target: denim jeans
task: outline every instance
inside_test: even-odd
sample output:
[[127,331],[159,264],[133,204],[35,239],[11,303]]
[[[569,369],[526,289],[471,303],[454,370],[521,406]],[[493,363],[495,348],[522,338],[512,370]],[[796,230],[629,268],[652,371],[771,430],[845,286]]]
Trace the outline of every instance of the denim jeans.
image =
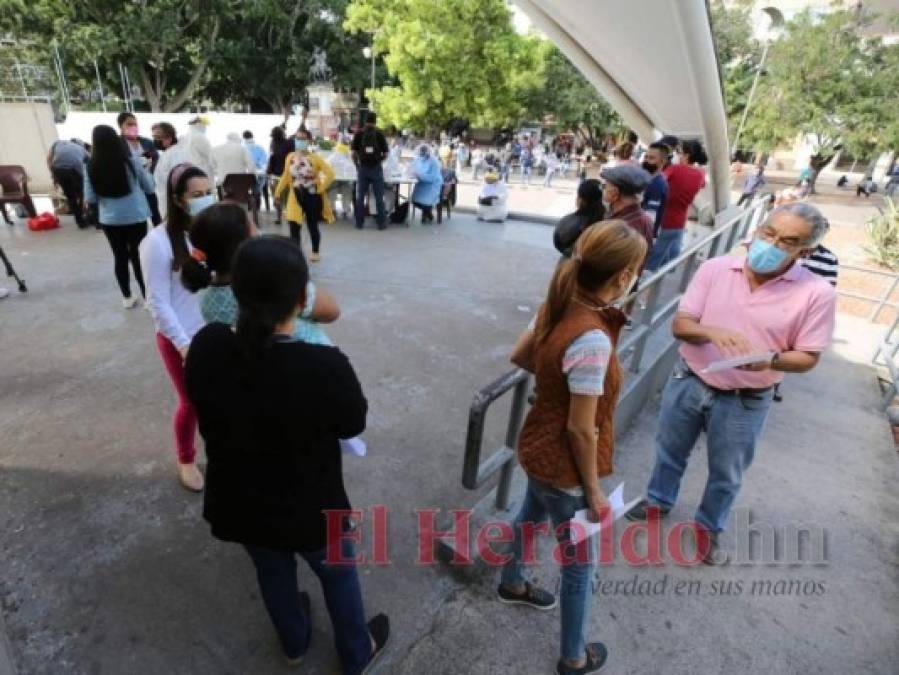
[[[371,642],[366,623],[358,575],[356,565],[329,565],[325,564],[326,548],[317,552],[299,553],[320,580],[333,629],[336,646],[345,675],[359,675],[371,659]],[[249,545],[244,545],[255,566],[262,597],[280,639],[285,655],[295,659],[307,651],[311,635],[311,618],[305,615],[300,605],[295,552],[275,550]],[[354,557],[354,548],[352,542],[343,540],[343,557]]]
[[[567,528],[559,532],[557,528],[572,519],[576,511],[587,508],[586,498],[573,496],[529,477],[525,496],[520,510],[514,522],[515,536],[511,551],[513,558],[504,567],[502,573],[502,583],[508,587],[524,583],[523,569],[523,540],[521,527],[523,523],[534,524],[544,523],[549,518],[566,561],[562,568],[562,578],[560,592],[561,616],[561,657],[574,661],[583,658],[586,651],[586,629],[589,621],[592,573],[595,563],[595,537],[589,539],[575,547],[570,541]],[[581,554],[575,557],[576,549]]]
[[657,238],[647,258],[645,266],[645,270],[655,271],[670,261],[676,258],[680,255],[684,234],[684,229],[665,229],[663,228],[659,230]]
[[357,191],[355,213],[355,223],[358,228],[363,226],[366,213],[365,204],[365,198],[371,186],[373,192],[377,212],[376,220],[378,227],[386,226],[386,218],[384,200],[385,183],[382,166],[368,167],[360,165],[357,168]]
[[656,458],[647,493],[650,502],[670,509],[676,502],[680,485],[691,452],[701,432],[706,431],[709,476],[694,520],[713,533],[724,530],[732,506],[740,489],[743,473],[751,464],[756,444],[764,425],[773,396],[773,389],[763,393],[742,396],[721,394],[710,389],[697,377],[688,373],[684,365],[679,363],[664,389],[656,439]]

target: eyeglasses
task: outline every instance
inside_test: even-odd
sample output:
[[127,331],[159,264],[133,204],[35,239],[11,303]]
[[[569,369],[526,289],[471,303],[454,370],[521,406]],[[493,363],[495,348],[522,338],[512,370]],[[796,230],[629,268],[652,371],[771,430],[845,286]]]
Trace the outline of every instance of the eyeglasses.
[[793,251],[797,251],[807,247],[807,243],[797,237],[783,237],[774,229],[770,227],[763,227],[758,230],[758,235],[760,239],[781,249],[788,252]]

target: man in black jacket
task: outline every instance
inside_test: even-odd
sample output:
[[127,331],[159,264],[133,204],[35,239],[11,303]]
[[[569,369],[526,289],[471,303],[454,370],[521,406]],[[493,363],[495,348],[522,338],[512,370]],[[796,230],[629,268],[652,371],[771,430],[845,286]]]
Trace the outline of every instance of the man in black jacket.
[[386,229],[386,216],[384,202],[384,191],[385,187],[382,163],[387,157],[389,150],[385,136],[376,126],[376,114],[370,111],[366,117],[364,126],[354,137],[352,143],[352,156],[357,169],[357,192],[355,214],[355,225],[357,229],[363,229],[365,214],[365,199],[370,186],[374,194],[377,215],[376,220],[379,231]]

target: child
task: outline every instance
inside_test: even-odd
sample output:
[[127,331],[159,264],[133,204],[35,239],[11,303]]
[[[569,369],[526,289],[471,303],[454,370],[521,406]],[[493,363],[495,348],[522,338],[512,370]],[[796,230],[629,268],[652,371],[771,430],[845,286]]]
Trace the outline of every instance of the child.
[[[190,241],[193,248],[190,260],[183,266],[182,281],[186,288],[192,292],[207,288],[200,300],[200,310],[205,323],[219,322],[234,326],[237,321],[237,303],[230,285],[231,262],[239,245],[253,235],[253,228],[243,208],[236,204],[218,203],[204,210],[197,218],[190,232]],[[339,306],[329,293],[318,290],[310,280],[306,288],[306,302],[295,326],[294,338],[310,344],[334,345],[318,323],[333,323],[339,316]]]

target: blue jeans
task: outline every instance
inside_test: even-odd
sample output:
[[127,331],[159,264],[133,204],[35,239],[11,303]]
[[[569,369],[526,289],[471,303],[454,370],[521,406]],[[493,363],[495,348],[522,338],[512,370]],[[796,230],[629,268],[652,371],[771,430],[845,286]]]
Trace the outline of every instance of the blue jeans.
[[664,389],[656,439],[656,460],[646,493],[650,502],[668,508],[676,503],[680,485],[691,452],[702,430],[707,434],[708,474],[705,490],[695,516],[695,521],[713,533],[724,530],[732,506],[740,489],[743,472],[751,465],[756,444],[764,425],[773,396],[773,389],[763,393],[740,396],[720,394],[710,389],[697,377],[688,373],[683,364],[679,363]]
[[[560,593],[561,613],[561,657],[574,661],[584,658],[586,651],[586,630],[590,615],[591,577],[595,562],[595,537],[579,544],[586,552],[586,561],[573,559],[576,547],[570,543],[567,528],[561,532],[557,532],[557,539],[564,555],[573,557],[563,567]],[[587,507],[585,498],[569,495],[535,479],[529,478],[526,493],[520,510],[514,522],[515,536],[511,551],[513,558],[503,568],[501,580],[505,586],[519,585],[524,582],[522,557],[523,553],[522,523],[544,523],[548,516],[554,530],[574,517],[575,512]]]
[[645,269],[655,271],[680,255],[684,234],[684,229],[667,229],[661,228],[659,232],[654,244],[647,258]]
[[[329,565],[325,563],[326,549],[314,552],[300,553],[320,581],[333,628],[335,643],[345,675],[356,675],[360,674],[371,658],[371,642],[366,623],[358,574],[355,565]],[[310,617],[306,616],[300,605],[295,552],[275,550],[249,545],[244,545],[255,566],[262,597],[280,639],[285,656],[296,659],[307,651],[311,635]],[[354,548],[352,542],[343,540],[343,557],[354,557]]]
[[384,194],[385,186],[383,169],[380,165],[373,167],[367,167],[360,165],[357,168],[357,191],[355,213],[355,223],[358,228],[363,227],[366,211],[364,202],[370,186],[374,194],[377,215],[376,220],[378,226],[383,228],[386,224],[386,218],[384,202]]

